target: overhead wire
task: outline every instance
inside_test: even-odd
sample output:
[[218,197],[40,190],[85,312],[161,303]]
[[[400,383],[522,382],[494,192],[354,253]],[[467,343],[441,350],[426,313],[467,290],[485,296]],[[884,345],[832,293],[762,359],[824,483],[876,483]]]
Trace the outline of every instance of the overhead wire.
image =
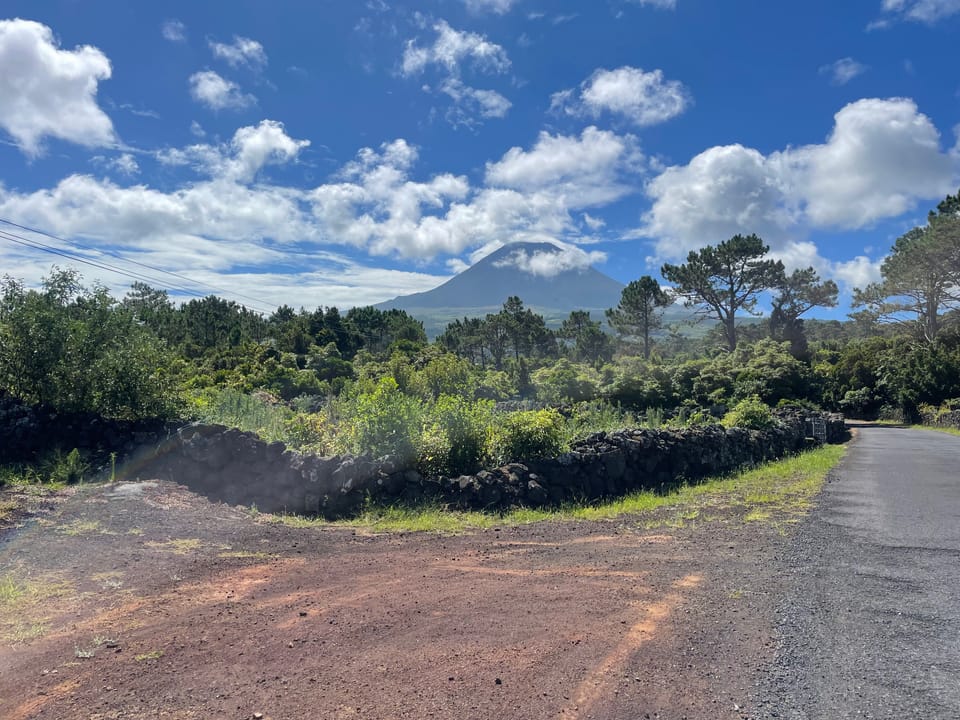
[[[145,280],[154,281],[151,277],[117,268],[97,261],[64,251],[0,229],[0,238],[30,248],[53,254],[87,265],[115,273],[137,280]],[[169,289],[197,296],[203,295],[195,290],[168,285]]]
[[[192,289],[134,271],[121,268],[101,260],[95,260],[77,253],[55,247],[10,231],[0,229],[0,237],[14,243],[59,256],[100,269],[181,293],[200,298],[209,293]],[[145,263],[127,258],[120,254],[112,251],[93,247],[74,241],[68,240],[45,231],[16,223],[0,217],[0,223],[86,250],[111,256],[123,262],[174,277],[184,282],[228,296],[239,297],[257,304],[242,303],[259,312],[270,314],[279,306],[265,300],[221,288]]]

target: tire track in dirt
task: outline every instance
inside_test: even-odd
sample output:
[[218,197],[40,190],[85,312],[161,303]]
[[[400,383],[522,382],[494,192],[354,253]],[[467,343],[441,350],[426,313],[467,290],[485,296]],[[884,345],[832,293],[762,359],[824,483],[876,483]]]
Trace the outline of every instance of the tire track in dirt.
[[[655,634],[659,626],[682,601],[684,596],[678,592],[672,592],[661,599],[642,608],[641,619],[630,628],[626,635],[611,651],[596,668],[587,675],[574,692],[575,703],[571,709],[573,718],[585,717],[603,697],[612,696],[610,679],[617,673],[621,673],[632,655]],[[689,575],[672,584],[676,590],[695,590],[703,579],[698,575]]]

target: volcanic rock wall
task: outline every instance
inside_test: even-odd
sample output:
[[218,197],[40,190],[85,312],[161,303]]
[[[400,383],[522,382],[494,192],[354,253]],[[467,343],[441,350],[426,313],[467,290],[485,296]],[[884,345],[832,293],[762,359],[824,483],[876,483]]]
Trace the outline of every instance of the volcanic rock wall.
[[23,463],[34,463],[42,453],[52,448],[70,449],[79,448],[93,455],[96,462],[107,460],[110,453],[126,455],[175,431],[182,423],[166,423],[162,421],[128,421],[104,418],[92,413],[62,413],[45,406],[28,404],[0,391],[0,464]]
[[175,481],[215,500],[237,505],[255,505],[260,511],[317,514],[333,518],[357,512],[367,500],[383,504],[434,501],[465,509],[502,509],[520,505],[536,507],[617,496],[640,489],[663,489],[782,457],[811,445],[814,419],[822,420],[827,442],[840,442],[847,436],[842,416],[802,411],[779,411],[779,427],[763,431],[724,428],[716,425],[679,429],[635,429],[595,434],[575,444],[570,451],[556,458],[519,462],[457,478],[428,478],[392,459],[345,456],[322,457],[289,451],[282,442],[267,443],[256,435],[218,425],[193,424],[179,427],[159,422],[125,422],[88,415],[69,415],[22,403],[0,393],[0,463],[36,462],[38,453],[49,447],[79,448],[93,454],[102,467],[108,453],[117,453],[117,479],[163,478]]
[[[192,425],[180,429],[177,434],[125,466],[127,477],[159,477],[173,480],[209,497],[233,504],[254,505],[261,511],[318,514],[333,518],[354,513],[367,501],[385,503],[434,501],[465,509],[502,509],[519,505],[534,507],[615,496],[639,489],[662,489],[781,457],[810,446],[809,413],[782,413],[779,427],[763,431],[728,429],[715,425],[676,430],[637,429],[594,434],[557,458],[518,463],[455,478],[429,478],[390,459],[345,456],[321,457],[288,451],[282,443],[265,443],[255,435],[215,425]],[[846,433],[841,415],[820,415],[825,421],[828,442],[842,441]]]
[[924,425],[928,425],[936,427],[945,427],[949,428],[960,429],[960,410],[953,410],[946,412],[934,409],[927,411],[921,411],[921,420]]

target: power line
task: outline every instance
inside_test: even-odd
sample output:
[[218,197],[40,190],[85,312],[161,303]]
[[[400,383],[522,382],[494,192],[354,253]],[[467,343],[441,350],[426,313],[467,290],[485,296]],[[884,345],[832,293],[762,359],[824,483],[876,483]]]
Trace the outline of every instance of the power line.
[[[149,280],[153,279],[146,276],[130,272],[75,255],[6,231],[0,230],[0,238],[33,249],[53,254],[94,267],[116,273],[138,280]],[[171,289],[179,290],[189,294],[200,295],[196,292],[185,288],[175,288],[171,285]]]
[[[250,306],[260,312],[271,313],[279,306],[263,299],[224,289],[201,282],[168,270],[127,258],[120,254],[106,249],[96,248],[63,238],[39,229],[19,224],[0,217],[1,223],[86,250],[111,256],[121,261],[167,275],[202,288],[227,295],[231,295],[255,302],[262,307]],[[75,253],[58,249],[40,242],[6,231],[0,230],[0,237],[22,245],[47,252],[128,277],[147,281],[185,294],[202,297],[204,293],[113,266],[101,261],[100,263]]]
[[[173,285],[149,276],[120,268],[106,263],[100,262],[61,250],[28,238],[2,230],[0,230],[0,238],[31,249],[40,251],[63,257],[70,260],[136,280],[143,281],[198,298],[204,297],[204,293],[188,288]],[[272,310],[250,305],[252,309],[262,313],[269,314]]]
[[[203,297],[204,293],[192,289],[174,285],[156,278],[83,257],[7,231],[0,230],[0,238],[19,245],[32,249],[63,257],[69,260],[93,267],[136,280],[143,281],[198,298]],[[270,314],[274,310],[250,305],[251,308],[261,313]]]
[[[188,277],[138,261],[130,259],[116,252],[83,244],[75,240],[68,240],[43,230],[19,224],[0,217],[0,222],[32,233],[41,235],[60,242],[94,252],[106,254],[125,262],[178,278],[180,280],[213,290],[217,292],[230,293],[231,291],[194,280]],[[272,307],[276,307],[272,302],[234,292],[233,295]]]

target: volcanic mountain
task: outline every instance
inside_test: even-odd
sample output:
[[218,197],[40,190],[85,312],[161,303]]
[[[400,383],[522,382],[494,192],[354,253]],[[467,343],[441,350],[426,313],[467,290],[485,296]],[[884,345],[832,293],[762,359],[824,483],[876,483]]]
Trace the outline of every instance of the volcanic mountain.
[[594,319],[602,319],[604,311],[618,304],[624,285],[591,267],[576,267],[545,273],[545,266],[563,264],[564,249],[547,242],[537,243],[524,242],[509,244],[495,251],[433,290],[395,298],[377,305],[379,309],[402,309],[423,322],[428,334],[432,337],[443,331],[447,324],[457,318],[482,316],[499,310],[508,297],[518,295],[526,306],[543,315],[550,325],[557,325],[574,309],[590,310]]

